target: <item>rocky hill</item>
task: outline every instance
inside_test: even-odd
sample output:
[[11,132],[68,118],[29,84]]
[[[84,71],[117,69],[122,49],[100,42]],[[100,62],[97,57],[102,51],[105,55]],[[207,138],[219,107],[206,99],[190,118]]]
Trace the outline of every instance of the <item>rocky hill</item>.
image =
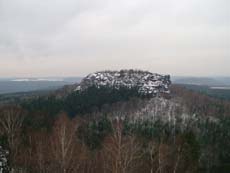
[[119,71],[102,71],[90,74],[84,78],[83,79],[76,89],[77,90],[84,90],[92,86],[96,86],[98,88],[105,86],[112,87],[118,89],[122,87],[131,88],[138,88],[138,92],[144,95],[149,94],[156,95],[161,93],[165,93],[169,94],[170,93],[169,88],[170,83],[171,85],[170,76],[168,75],[161,75],[156,73],[152,73],[147,71],[133,70],[121,70]]

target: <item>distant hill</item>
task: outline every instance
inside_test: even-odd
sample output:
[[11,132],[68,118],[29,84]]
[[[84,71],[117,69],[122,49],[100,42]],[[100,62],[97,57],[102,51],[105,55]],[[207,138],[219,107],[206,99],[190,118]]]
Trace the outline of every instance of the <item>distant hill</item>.
[[175,76],[171,78],[173,79],[172,80],[174,84],[184,84],[195,85],[212,86],[226,86],[230,85],[230,77],[179,77]]
[[66,78],[7,78],[9,79],[4,78],[0,79],[0,94],[5,94],[23,92],[27,92],[41,90],[52,90],[60,88],[64,86],[64,85],[68,85],[76,83],[77,83],[82,79],[79,77],[68,77]]

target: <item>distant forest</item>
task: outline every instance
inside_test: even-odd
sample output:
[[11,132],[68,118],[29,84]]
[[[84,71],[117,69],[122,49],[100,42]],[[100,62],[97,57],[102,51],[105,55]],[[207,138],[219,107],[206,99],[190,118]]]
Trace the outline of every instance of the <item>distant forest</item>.
[[230,100],[230,89],[218,89],[210,88],[209,86],[195,85],[181,84],[178,86],[181,86],[191,90],[199,92],[203,94],[205,94],[211,97],[220,99],[229,100]]

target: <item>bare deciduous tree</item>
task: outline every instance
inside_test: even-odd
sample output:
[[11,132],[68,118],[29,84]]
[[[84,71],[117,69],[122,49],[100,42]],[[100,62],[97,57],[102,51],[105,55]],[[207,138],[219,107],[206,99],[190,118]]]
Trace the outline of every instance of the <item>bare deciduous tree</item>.
[[8,144],[10,149],[10,161],[13,166],[17,155],[20,142],[20,134],[22,125],[24,118],[25,113],[20,107],[16,106],[5,106],[7,107],[3,107],[0,112],[0,127],[2,131],[2,133],[6,135]]
[[104,146],[106,159],[105,160],[107,163],[105,167],[108,170],[113,173],[124,173],[133,172],[133,171],[136,167],[134,163],[136,161],[142,157],[140,144],[139,146],[134,136],[124,136],[123,133],[123,129],[122,122],[118,120],[114,123],[113,130],[113,134],[109,137],[107,138],[106,143]]
[[[79,148],[77,141],[76,135],[75,135],[77,127],[75,122],[74,120],[70,120],[66,114],[61,114],[56,121],[53,129],[53,133],[51,137],[51,147],[54,158],[56,165],[56,169],[59,168],[58,170],[63,173],[70,172],[74,172],[74,170],[77,170],[79,166],[79,162],[77,162],[76,153],[76,149],[80,149]],[[80,152],[79,150],[78,154],[78,156]]]

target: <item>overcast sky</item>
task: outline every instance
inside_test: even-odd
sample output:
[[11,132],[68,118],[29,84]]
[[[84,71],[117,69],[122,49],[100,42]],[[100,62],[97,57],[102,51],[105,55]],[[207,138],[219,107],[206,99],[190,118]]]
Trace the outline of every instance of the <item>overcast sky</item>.
[[98,70],[131,68],[148,70],[155,72],[175,75],[210,76],[216,75],[230,76],[230,0],[44,0],[0,0],[0,77],[13,77],[56,76],[81,76]]

